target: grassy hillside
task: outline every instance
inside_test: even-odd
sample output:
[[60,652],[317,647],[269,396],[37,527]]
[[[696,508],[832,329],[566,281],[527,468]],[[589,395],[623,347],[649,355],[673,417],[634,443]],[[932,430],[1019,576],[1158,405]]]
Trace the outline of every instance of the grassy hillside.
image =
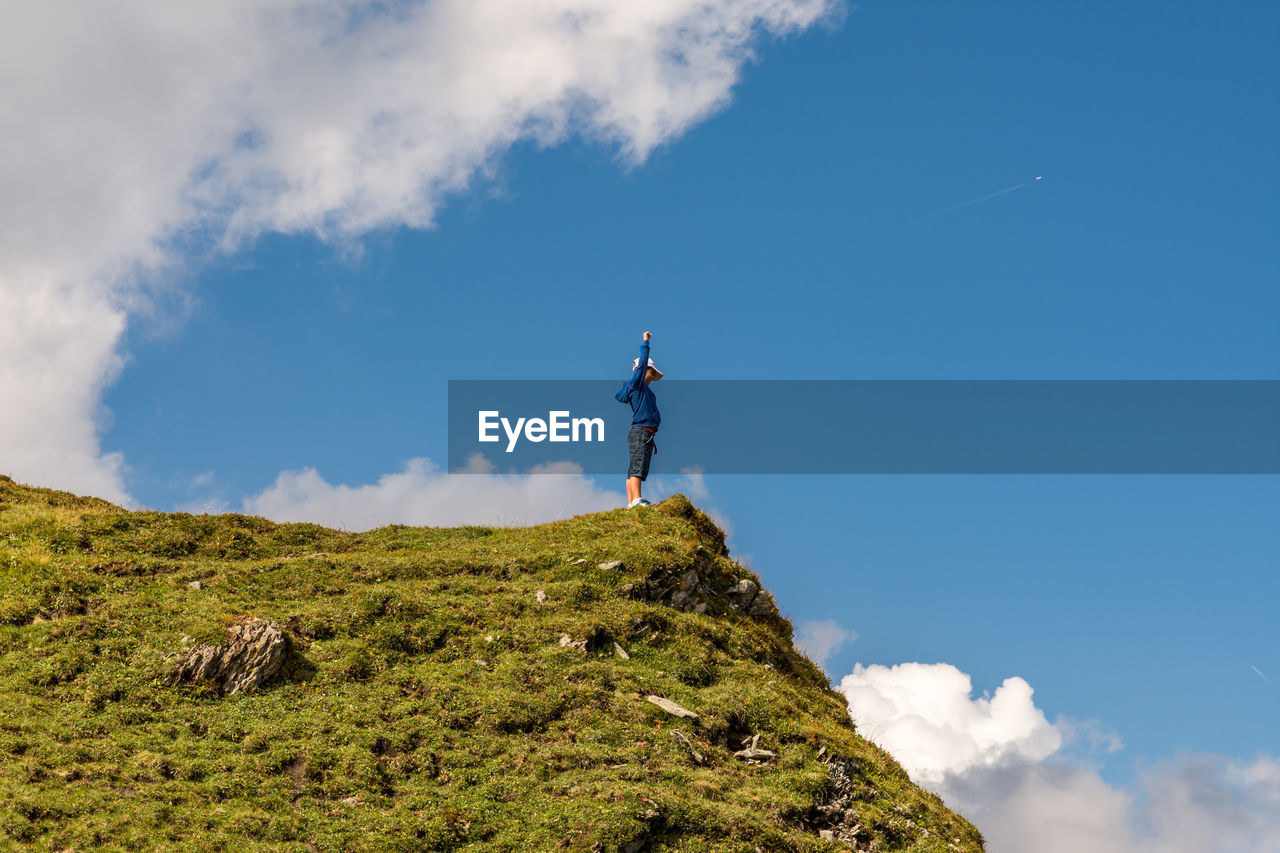
[[[824,675],[791,647],[791,628],[763,593],[748,607],[738,582],[755,576],[726,556],[721,532],[681,495],[648,510],[604,512],[526,529],[388,527],[357,534],[237,515],[126,512],[103,501],[22,486],[0,476],[0,847],[49,850],[128,849],[659,851],[981,850],[979,832],[909,780],[892,759],[858,735]],[[167,682],[192,644],[225,642],[228,629],[248,616],[274,620],[289,638],[281,673],[255,692],[221,695],[214,684]],[[758,734],[757,748],[777,754],[757,764],[734,756]],[[679,719],[648,700],[652,694],[699,714]]]

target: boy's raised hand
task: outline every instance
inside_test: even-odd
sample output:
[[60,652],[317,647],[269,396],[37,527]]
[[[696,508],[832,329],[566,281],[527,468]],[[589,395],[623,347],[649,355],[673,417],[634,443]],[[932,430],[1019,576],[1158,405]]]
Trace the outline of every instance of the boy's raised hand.
[[650,340],[653,334],[649,331],[645,331],[643,334],[643,338],[646,342]]

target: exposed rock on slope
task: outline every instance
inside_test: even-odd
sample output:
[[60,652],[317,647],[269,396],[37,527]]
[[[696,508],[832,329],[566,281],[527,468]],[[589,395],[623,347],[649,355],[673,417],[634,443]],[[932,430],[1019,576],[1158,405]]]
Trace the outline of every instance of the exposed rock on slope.
[[228,644],[219,646],[203,643],[191,649],[169,678],[170,685],[182,681],[207,681],[217,685],[224,693],[231,694],[255,689],[276,674],[284,660],[287,648],[286,638],[278,625],[270,621],[255,617],[234,626],[229,633]]

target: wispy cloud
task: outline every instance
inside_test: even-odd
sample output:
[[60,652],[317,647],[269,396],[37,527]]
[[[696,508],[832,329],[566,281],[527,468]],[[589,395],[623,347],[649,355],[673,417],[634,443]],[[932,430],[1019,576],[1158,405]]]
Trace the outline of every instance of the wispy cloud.
[[213,471],[209,470],[201,473],[191,478],[188,484],[188,489],[193,490],[205,488],[212,484],[215,476]]
[[818,665],[824,667],[832,655],[857,639],[857,633],[845,628],[834,619],[802,621],[796,641],[797,648]]

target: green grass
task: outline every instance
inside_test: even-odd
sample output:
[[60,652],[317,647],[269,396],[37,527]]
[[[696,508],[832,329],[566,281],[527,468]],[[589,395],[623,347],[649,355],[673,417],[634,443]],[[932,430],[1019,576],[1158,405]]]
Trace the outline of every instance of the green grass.
[[[720,530],[679,495],[650,510],[604,512],[526,529],[387,527],[360,534],[231,514],[214,516],[125,511],[103,501],[19,485],[0,476],[0,847],[47,850],[146,849],[613,851],[633,846],[655,851],[814,851],[846,849],[802,825],[831,787],[819,750],[859,761],[854,807],[874,850],[981,851],[979,832],[909,780],[891,757],[858,735],[823,673],[791,646],[791,625],[779,616],[747,617],[713,594],[705,616],[634,598],[625,585],[696,565],[722,585],[753,575],[726,555]],[[223,642],[227,626],[248,615],[276,620],[292,646],[282,673],[255,694],[220,696],[206,685],[166,685],[168,675],[191,642]],[[779,758],[760,767],[732,758],[744,737],[755,734]],[[643,699],[652,692],[699,713],[698,721],[676,720]],[[706,759],[699,767],[672,731],[680,730]],[[590,642],[586,651],[559,645],[561,635]],[[624,560],[622,571],[600,571],[598,562]],[[615,656],[614,640],[631,655]]]

